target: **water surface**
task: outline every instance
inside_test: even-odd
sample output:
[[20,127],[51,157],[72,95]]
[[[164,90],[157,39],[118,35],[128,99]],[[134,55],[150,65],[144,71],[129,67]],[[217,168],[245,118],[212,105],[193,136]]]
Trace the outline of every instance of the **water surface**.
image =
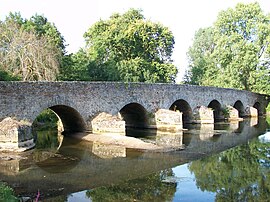
[[15,191],[18,196],[28,196],[34,199],[39,191],[41,201],[267,201],[270,195],[270,159],[270,149],[268,126],[264,120],[246,120],[242,122],[230,123],[220,123],[213,125],[195,125],[185,126],[189,129],[177,134],[152,133],[145,137],[146,131],[138,131],[144,135],[137,135],[146,141],[155,142],[160,145],[170,145],[179,149],[169,152],[154,152],[138,151],[117,146],[118,147],[81,141],[74,138],[61,136],[48,132],[39,133],[37,139],[37,148],[24,154],[25,158],[0,163],[0,178],[8,183]]

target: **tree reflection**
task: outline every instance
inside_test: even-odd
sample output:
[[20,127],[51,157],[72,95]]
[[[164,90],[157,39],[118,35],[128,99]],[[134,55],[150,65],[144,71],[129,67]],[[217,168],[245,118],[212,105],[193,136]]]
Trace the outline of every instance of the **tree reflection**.
[[190,171],[195,174],[197,187],[204,191],[216,192],[216,201],[266,201],[269,199],[270,191],[270,162],[269,158],[270,154],[270,142],[261,142],[257,139],[252,141],[245,145],[239,146],[219,154],[207,158],[192,162],[189,166]]
[[114,185],[106,187],[101,187],[87,192],[87,196],[93,201],[172,201],[174,194],[176,191],[176,183],[163,183],[162,180],[169,176],[173,176],[173,172],[171,168],[151,175],[145,178],[140,178],[124,182],[119,185]]

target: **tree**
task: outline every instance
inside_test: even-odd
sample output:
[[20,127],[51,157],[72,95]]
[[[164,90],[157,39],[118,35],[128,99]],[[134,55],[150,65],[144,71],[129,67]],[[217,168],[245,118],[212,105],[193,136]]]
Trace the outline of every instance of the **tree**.
[[[220,12],[214,25],[210,28],[212,32],[203,32],[205,34],[195,35],[193,46],[189,50],[188,54],[190,59],[190,63],[188,72],[186,75],[186,82],[204,85],[210,85],[222,87],[228,87],[235,88],[263,93],[270,93],[269,83],[270,81],[270,59],[269,52],[270,32],[270,15],[264,15],[258,3],[252,3],[250,4],[237,4],[236,8]],[[205,51],[205,46],[212,48]],[[206,41],[206,43],[202,45],[201,41]],[[195,56],[194,51],[198,55],[197,59]],[[198,78],[196,73],[200,73]]]
[[210,66],[214,64],[213,63],[210,57],[214,50],[214,43],[213,38],[214,36],[213,29],[210,27],[203,29],[202,28],[198,30],[195,34],[193,46],[189,48],[188,54],[190,70],[186,72],[184,80],[187,83],[195,85],[202,85],[206,71],[212,67]]
[[[47,27],[42,27],[44,34],[42,31],[38,32],[35,27],[40,27],[42,23],[31,22],[22,18],[18,13],[13,14],[11,13],[4,22],[0,22],[0,65],[1,79],[6,80],[17,80],[18,78],[21,80],[56,80],[63,54],[63,48],[60,42],[55,39],[61,37],[54,26],[45,23]],[[36,14],[35,18],[39,18]],[[41,18],[45,20],[42,16]]]
[[60,68],[60,73],[58,78],[59,80],[70,81],[84,81],[95,80],[91,78],[90,77],[90,76],[88,68],[90,61],[85,52],[81,48],[77,53],[73,54],[65,55],[63,59],[62,68]]
[[36,14],[29,19],[31,20],[25,20],[25,23],[23,24],[23,28],[28,31],[34,31],[36,35],[40,37],[44,37],[48,38],[51,45],[55,46],[61,50],[64,55],[66,52],[65,47],[66,47],[64,38],[61,34],[57,29],[55,25],[51,23],[42,15],[38,15]]
[[192,162],[189,166],[189,170],[195,175],[197,187],[204,191],[216,192],[216,201],[267,201],[269,197],[270,189],[269,179],[270,177],[269,167],[270,163],[268,156],[269,156],[269,143],[260,142],[257,138],[248,143],[207,158]]
[[167,184],[162,182],[163,179],[169,176],[173,176],[173,173],[171,169],[167,169],[159,172],[154,173],[148,176],[136,179],[125,181],[119,185],[112,185],[105,187],[100,187],[86,192],[86,195],[93,201],[172,201],[174,195],[176,191],[176,183],[169,183]]
[[89,70],[90,78],[97,80],[106,80],[140,82],[174,82],[177,73],[177,69],[172,63],[171,57],[174,43],[174,38],[172,32],[160,24],[146,21],[139,10],[131,9],[122,15],[118,14],[112,15],[108,21],[101,20],[96,23],[86,32],[84,36],[86,40],[86,52],[91,62],[89,64]]

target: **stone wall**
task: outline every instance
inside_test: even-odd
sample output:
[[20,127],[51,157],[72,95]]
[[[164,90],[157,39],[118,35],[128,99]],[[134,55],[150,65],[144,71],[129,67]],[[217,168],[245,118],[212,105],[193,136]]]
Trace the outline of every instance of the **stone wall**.
[[259,113],[265,113],[265,108],[267,105],[269,97],[245,91],[230,89],[210,87],[204,87],[188,85],[164,84],[123,83],[111,82],[0,82],[0,119],[7,117],[14,117],[18,120],[25,120],[32,122],[45,108],[52,108],[59,116],[62,120],[64,128],[72,128],[92,129],[92,119],[103,112],[110,114],[114,116],[118,114],[121,109],[128,104],[132,103],[136,103],[144,108],[147,113],[154,113],[161,109],[169,109],[174,102],[181,99],[187,102],[192,110],[199,106],[208,106],[211,101],[216,100],[223,106],[233,106],[237,101],[241,101],[244,107],[257,105]]

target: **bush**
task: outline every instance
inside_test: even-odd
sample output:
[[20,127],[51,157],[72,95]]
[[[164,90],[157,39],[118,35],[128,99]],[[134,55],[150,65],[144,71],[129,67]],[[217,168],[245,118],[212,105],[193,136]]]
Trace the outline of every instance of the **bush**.
[[5,184],[6,183],[0,182],[0,201],[16,202],[14,201],[18,202],[19,200],[15,195],[14,190],[10,187]]

